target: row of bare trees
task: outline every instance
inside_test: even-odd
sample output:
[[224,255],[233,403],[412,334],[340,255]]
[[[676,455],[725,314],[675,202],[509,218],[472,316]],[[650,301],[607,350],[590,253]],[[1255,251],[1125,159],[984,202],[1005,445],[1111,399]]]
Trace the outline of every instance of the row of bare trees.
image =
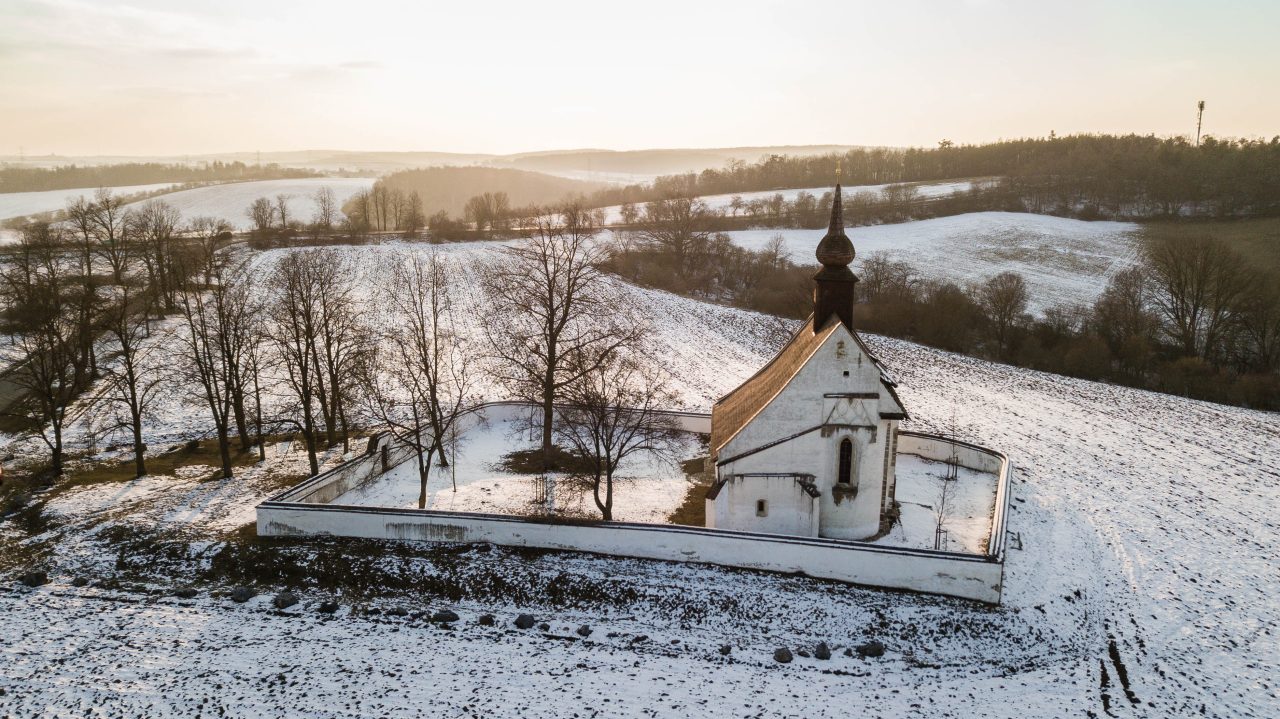
[[[366,288],[348,254],[326,247],[289,252],[264,271],[252,255],[218,250],[222,226],[200,220],[185,224],[177,212],[160,202],[127,213],[104,194],[75,231],[47,225],[29,227],[3,277],[9,319],[24,359],[18,372],[32,401],[30,418],[49,444],[56,474],[63,470],[63,431],[84,411],[107,418],[103,430],[130,437],[138,476],[147,473],[145,427],[162,395],[185,392],[198,395],[217,443],[222,477],[232,477],[237,454],[256,450],[265,459],[264,438],[279,431],[300,435],[313,475],[325,447],[349,449],[352,430],[359,423],[384,428],[416,453],[423,506],[433,466],[446,466],[463,417],[480,402],[479,384],[486,380],[541,408],[535,423],[541,435],[542,471],[583,473],[602,517],[612,518],[615,475],[623,460],[637,452],[669,453],[674,431],[662,410],[673,400],[661,372],[642,360],[646,325],[601,268],[608,253],[598,237],[601,213],[571,205],[540,213],[529,237],[470,267],[433,253],[395,254],[374,270],[379,281]],[[457,295],[460,275],[475,272],[483,300],[483,333],[465,332],[461,324],[477,306],[462,306]],[[565,452],[575,457],[574,467],[558,466]],[[110,268],[109,275],[95,276],[94,263]],[[175,344],[183,349],[179,362],[170,354]]]
[[[158,383],[153,370],[143,362],[140,346],[150,331],[149,318],[174,308],[188,279],[212,267],[214,253],[230,237],[224,224],[204,217],[184,226],[177,211],[161,201],[152,201],[132,210],[108,190],[99,190],[91,201],[81,197],[69,203],[62,224],[34,223],[25,227],[18,243],[11,250],[3,274],[4,321],[13,341],[11,363],[5,373],[4,413],[36,429],[49,447],[53,472],[61,473],[63,462],[63,435],[71,416],[73,401],[100,379],[103,383],[93,399],[111,429],[128,430],[135,438],[135,460],[140,474],[145,464],[141,441],[142,423]],[[112,363],[99,362],[100,346],[111,352]]]

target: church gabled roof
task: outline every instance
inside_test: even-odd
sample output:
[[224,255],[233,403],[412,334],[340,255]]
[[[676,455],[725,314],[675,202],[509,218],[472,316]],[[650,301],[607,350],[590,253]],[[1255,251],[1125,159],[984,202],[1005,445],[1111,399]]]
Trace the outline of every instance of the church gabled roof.
[[[839,318],[833,316],[818,332],[811,331],[812,316],[804,322],[785,346],[762,368],[736,388],[716,402],[713,408],[710,446],[713,455],[739,432],[785,388],[842,323]],[[880,374],[880,381],[898,406],[903,407],[894,390],[896,385],[885,373],[881,364],[870,351],[856,331],[850,333],[864,354],[873,362]]]

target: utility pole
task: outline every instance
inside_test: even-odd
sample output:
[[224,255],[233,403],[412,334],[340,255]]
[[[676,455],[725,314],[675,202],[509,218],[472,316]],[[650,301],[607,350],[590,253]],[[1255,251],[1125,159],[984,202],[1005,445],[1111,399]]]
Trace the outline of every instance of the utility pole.
[[1201,99],[1198,103],[1197,128],[1196,135],[1196,141],[1195,143],[1197,147],[1199,146],[1201,133],[1202,119],[1203,113],[1205,106],[1205,101]]

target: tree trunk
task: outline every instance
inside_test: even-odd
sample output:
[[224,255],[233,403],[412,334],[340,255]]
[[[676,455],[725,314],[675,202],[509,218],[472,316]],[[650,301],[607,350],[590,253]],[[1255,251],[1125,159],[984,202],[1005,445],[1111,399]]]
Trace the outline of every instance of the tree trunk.
[[314,429],[304,429],[302,433],[305,445],[307,450],[310,470],[310,476],[316,476],[319,472],[315,435]]
[[603,517],[604,521],[612,521],[613,491],[612,470],[606,470],[605,480],[606,486],[606,497],[604,505],[602,509]]
[[232,466],[232,462],[230,449],[229,430],[224,419],[220,424],[218,431],[218,435],[219,449],[222,467],[222,479],[229,479],[233,477]]
[[554,413],[554,396],[549,387],[544,393],[542,411],[542,436],[543,468],[544,472],[552,470],[552,433]]
[[420,478],[420,491],[418,505],[419,509],[426,509],[429,471],[434,452],[429,451],[424,454],[420,449],[417,454],[419,474]]
[[234,385],[230,389],[234,417],[240,441],[240,447],[242,451],[247,451],[251,445],[251,439],[248,429],[248,424],[244,398],[244,388],[240,379],[233,379],[231,384]]
[[54,476],[61,477],[63,474],[63,450],[62,427],[60,422],[54,422],[53,427],[55,440],[51,453],[51,463]]
[[134,453],[135,459],[136,477],[140,478],[146,475],[147,472],[145,462],[145,446],[143,442],[141,417],[134,413],[133,420]]

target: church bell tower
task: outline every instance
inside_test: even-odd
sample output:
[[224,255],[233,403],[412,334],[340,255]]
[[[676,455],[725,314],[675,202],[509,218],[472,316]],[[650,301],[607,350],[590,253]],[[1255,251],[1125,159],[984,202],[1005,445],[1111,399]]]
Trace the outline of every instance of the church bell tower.
[[849,267],[855,256],[854,246],[844,231],[841,185],[837,182],[834,193],[829,229],[816,248],[816,257],[823,267],[814,277],[814,311],[812,332],[818,333],[833,315],[837,317],[850,331],[854,331],[853,312],[857,279]]

